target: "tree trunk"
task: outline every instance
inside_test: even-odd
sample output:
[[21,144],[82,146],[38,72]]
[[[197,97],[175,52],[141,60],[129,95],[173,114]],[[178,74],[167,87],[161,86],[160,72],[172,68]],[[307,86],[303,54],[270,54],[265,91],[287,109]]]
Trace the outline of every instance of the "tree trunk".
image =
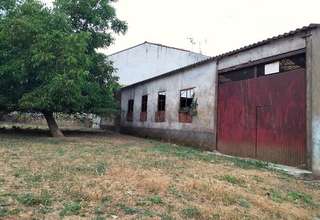
[[57,124],[53,115],[53,112],[43,112],[43,114],[47,122],[50,132],[53,138],[54,137],[64,137],[63,133],[62,132],[59,128]]

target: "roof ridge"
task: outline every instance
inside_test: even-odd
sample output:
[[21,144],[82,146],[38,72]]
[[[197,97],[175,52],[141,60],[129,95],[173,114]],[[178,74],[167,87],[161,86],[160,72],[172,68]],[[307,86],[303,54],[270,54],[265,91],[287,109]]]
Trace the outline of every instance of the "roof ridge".
[[200,53],[185,49],[175,47],[162,44],[158,43],[151,42],[147,41],[142,42],[144,43],[140,43],[122,50],[118,51],[108,55],[106,56],[112,56],[119,53],[129,50],[142,45],[147,44],[155,45],[157,46],[164,47],[168,48],[182,51],[196,54],[202,55],[206,57],[211,57],[204,54]]

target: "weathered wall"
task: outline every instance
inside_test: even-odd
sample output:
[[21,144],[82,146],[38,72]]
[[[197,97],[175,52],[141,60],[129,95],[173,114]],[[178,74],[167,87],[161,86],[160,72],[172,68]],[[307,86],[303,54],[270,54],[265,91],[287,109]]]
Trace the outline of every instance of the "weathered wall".
[[310,39],[312,41],[308,43],[307,54],[307,59],[309,59],[307,69],[311,70],[311,74],[309,74],[308,81],[308,90],[309,94],[307,95],[309,104],[308,114],[309,113],[308,117],[310,129],[309,130],[309,138],[312,139],[308,142],[311,146],[311,150],[312,168],[313,174],[320,177],[320,30],[316,29],[312,31],[312,35]]
[[305,48],[306,46],[304,35],[298,35],[296,36],[282,39],[267,43],[267,44],[248,50],[238,53],[234,55],[225,57],[220,60],[218,68],[219,70],[235,66],[257,60],[278,55],[297,50]]
[[118,69],[117,74],[120,78],[120,84],[124,85],[128,85],[153,77],[179,68],[187,65],[192,64],[207,58],[207,56],[200,54],[196,53],[172,48],[149,43],[144,43],[139,46],[110,55],[109,59],[114,62],[114,67]]
[[[145,84],[123,90],[121,98],[121,107],[122,111],[121,124],[124,130],[128,132],[133,131],[138,132],[137,128],[149,128],[141,133],[141,129],[139,134],[147,136],[148,132],[152,136],[157,136],[167,139],[180,139],[178,137],[188,143],[192,144],[196,141],[202,145],[209,147],[215,146],[215,127],[214,123],[215,117],[214,106],[216,94],[215,95],[216,69],[216,63],[212,62],[178,73],[172,75],[168,77],[155,80]],[[178,119],[180,90],[193,87],[195,90],[195,96],[198,100],[198,115],[193,117],[193,123],[180,123]],[[166,121],[161,123],[155,122],[155,113],[157,110],[158,92],[166,90]],[[140,122],[141,101],[142,96],[148,94],[148,118],[146,122]],[[126,117],[129,99],[134,99],[134,107],[133,122],[127,122]]]

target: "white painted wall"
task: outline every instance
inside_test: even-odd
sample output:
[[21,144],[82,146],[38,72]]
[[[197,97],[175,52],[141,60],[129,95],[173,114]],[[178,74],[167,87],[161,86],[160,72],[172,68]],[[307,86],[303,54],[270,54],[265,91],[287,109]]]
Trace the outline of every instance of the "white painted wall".
[[[189,69],[173,75],[144,84],[123,90],[121,94],[121,125],[124,126],[154,128],[170,129],[189,130],[203,132],[210,132],[215,133],[214,118],[215,120],[214,106],[216,96],[215,85],[217,78],[215,61],[193,68]],[[180,123],[178,119],[180,96],[180,90],[189,88],[194,87],[195,91],[195,96],[198,100],[198,116],[193,117],[193,123]],[[158,91],[166,91],[166,121],[161,123],[155,122],[155,112],[157,111],[158,95]],[[148,94],[148,120],[145,122],[140,122],[141,102],[142,96]],[[128,99],[134,99],[134,117],[133,122],[128,122],[126,119],[126,115],[128,107]]]
[[109,59],[114,62],[114,67],[118,69],[116,74],[120,77],[119,81],[121,85],[129,85],[173,70],[191,64],[198,62],[207,58],[207,56],[197,53],[187,51],[145,42],[145,43],[137,46],[114,54],[109,56]]

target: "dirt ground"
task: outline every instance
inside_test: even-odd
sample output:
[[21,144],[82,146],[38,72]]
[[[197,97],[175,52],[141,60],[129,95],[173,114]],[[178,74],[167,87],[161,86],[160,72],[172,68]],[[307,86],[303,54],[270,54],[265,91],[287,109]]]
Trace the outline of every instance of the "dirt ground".
[[0,219],[155,219],[165,220],[178,219],[311,219],[320,218],[320,184],[316,182],[299,180],[280,172],[267,169],[267,163],[251,160],[244,160],[217,156],[191,148],[145,139],[111,133],[88,133],[70,132],[65,139],[48,138],[44,133],[20,132],[0,132]]

